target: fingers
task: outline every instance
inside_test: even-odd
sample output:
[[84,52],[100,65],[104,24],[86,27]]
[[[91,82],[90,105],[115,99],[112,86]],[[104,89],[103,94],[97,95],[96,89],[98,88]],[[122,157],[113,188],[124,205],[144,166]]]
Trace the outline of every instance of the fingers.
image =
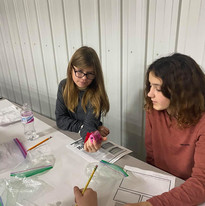
[[88,188],[84,194],[85,195],[90,195],[90,193],[93,197],[97,198],[97,192],[90,188]]
[[85,151],[93,153],[97,151],[101,148],[101,142],[106,141],[107,139],[107,137],[106,137],[109,133],[110,132],[109,129],[103,126],[99,126],[98,128],[98,132],[99,130],[101,137],[102,135],[102,141],[99,142],[98,140],[98,142],[94,140],[91,141],[89,138],[84,144],[84,149]]
[[106,136],[110,133],[109,129],[103,126],[99,126],[98,129],[99,133],[100,131],[101,136],[105,137]]
[[107,141],[107,137],[102,137],[102,141]]
[[80,190],[76,185],[73,189],[74,190],[74,194],[77,200],[79,197],[82,197],[82,194]]
[[82,196],[82,194],[78,187],[76,185],[74,188],[75,201],[77,205],[82,206],[97,206],[97,193],[93,190],[91,188],[87,188],[84,194]]
[[84,150],[86,150],[88,152],[95,152],[99,150],[101,146],[101,143],[98,143],[94,140],[93,139],[93,144],[89,138],[86,143],[84,145]]

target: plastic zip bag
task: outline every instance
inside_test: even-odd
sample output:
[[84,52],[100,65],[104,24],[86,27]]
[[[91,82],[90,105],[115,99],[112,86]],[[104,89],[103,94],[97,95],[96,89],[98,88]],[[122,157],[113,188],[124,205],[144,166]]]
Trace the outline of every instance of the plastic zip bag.
[[9,175],[11,176],[24,177],[28,177],[38,174],[43,173],[48,170],[52,169],[54,167],[51,165],[45,165],[47,166],[42,166],[30,168],[25,170],[13,172]]
[[0,206],[4,206],[1,196],[0,197]]
[[[114,164],[106,162],[106,161],[92,163],[89,163],[87,166],[85,170],[85,173],[88,179],[95,165],[98,165],[98,168],[95,173],[89,185],[89,187],[96,191],[99,195],[100,193],[100,198],[98,198],[98,204],[101,205],[107,205],[109,198],[111,198],[113,194],[112,191],[115,191],[119,185],[122,180],[127,177],[127,175],[125,171],[120,167]],[[112,188],[112,190],[109,189]]]
[[93,179],[97,182],[101,184],[103,184],[107,182],[108,181],[117,181],[122,179],[123,178],[128,176],[126,172],[120,167],[114,164],[115,163],[110,163],[106,161],[102,160],[100,162],[94,163],[89,163],[86,168],[86,172],[85,170],[86,176],[90,177],[89,176],[90,174],[95,165],[98,165],[98,169],[96,170],[95,175]]
[[6,143],[0,144],[0,173],[3,172],[7,171],[17,166],[18,164],[22,163],[25,159],[27,155],[27,153],[24,147],[18,138],[16,138],[11,141]]
[[37,206],[37,205],[33,203],[33,202],[45,193],[51,190],[51,186],[50,186],[46,183],[44,181],[32,178],[23,178],[13,177],[8,180],[9,179],[4,179],[0,180],[0,196],[2,200],[2,205],[5,206]]
[[13,169],[13,170],[10,174],[10,176],[24,177],[28,177],[39,174],[43,174],[53,168],[53,167],[55,163],[55,159],[54,155],[47,153],[46,155],[46,151],[45,148],[41,147],[41,148],[34,150],[28,152],[27,158],[23,162]]

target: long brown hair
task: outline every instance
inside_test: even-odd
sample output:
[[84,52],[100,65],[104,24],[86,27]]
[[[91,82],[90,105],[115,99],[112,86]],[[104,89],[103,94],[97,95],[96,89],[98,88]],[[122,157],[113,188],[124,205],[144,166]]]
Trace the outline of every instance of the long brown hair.
[[167,57],[163,57],[157,60],[150,65],[147,72],[146,77],[145,100],[145,110],[152,110],[153,106],[152,102],[148,94],[150,90],[150,86],[149,77],[150,72],[153,72],[156,77],[162,78],[162,82],[161,90],[164,96],[170,99],[169,113],[176,118],[179,126],[184,127],[194,125],[198,122],[202,115],[205,110],[205,76],[203,72],[197,63],[190,57],[186,55],[176,53]]
[[97,54],[94,49],[90,48],[92,47],[83,46],[77,50],[76,51],[69,62],[67,70],[67,77],[66,84],[63,91],[63,97],[67,107],[70,111],[75,112],[75,108],[76,108],[78,104],[78,100],[79,90],[75,84],[72,78],[72,72],[73,66],[75,66],[79,68],[86,68],[90,67],[94,68],[95,78],[89,86],[83,96],[81,104],[84,111],[86,112],[86,105],[87,107],[89,102],[90,103],[94,109],[94,114],[95,114],[97,118],[101,113],[104,115],[109,111],[109,102],[107,94],[105,89],[103,75],[101,66],[100,61]]

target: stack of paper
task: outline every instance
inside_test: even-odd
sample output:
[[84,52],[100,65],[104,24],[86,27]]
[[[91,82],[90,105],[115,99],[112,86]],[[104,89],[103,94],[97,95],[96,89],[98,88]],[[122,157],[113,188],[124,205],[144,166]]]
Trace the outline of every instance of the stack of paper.
[[13,123],[21,120],[21,118],[20,111],[14,106],[11,106],[4,108],[0,110],[0,125],[5,125]]

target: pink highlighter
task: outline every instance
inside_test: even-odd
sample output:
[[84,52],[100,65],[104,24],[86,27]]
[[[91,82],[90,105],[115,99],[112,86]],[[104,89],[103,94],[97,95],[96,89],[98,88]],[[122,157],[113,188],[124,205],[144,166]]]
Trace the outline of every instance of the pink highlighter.
[[93,132],[92,132],[89,137],[90,140],[93,144],[93,140],[95,140],[98,144],[101,143],[102,139],[100,132],[97,130]]

